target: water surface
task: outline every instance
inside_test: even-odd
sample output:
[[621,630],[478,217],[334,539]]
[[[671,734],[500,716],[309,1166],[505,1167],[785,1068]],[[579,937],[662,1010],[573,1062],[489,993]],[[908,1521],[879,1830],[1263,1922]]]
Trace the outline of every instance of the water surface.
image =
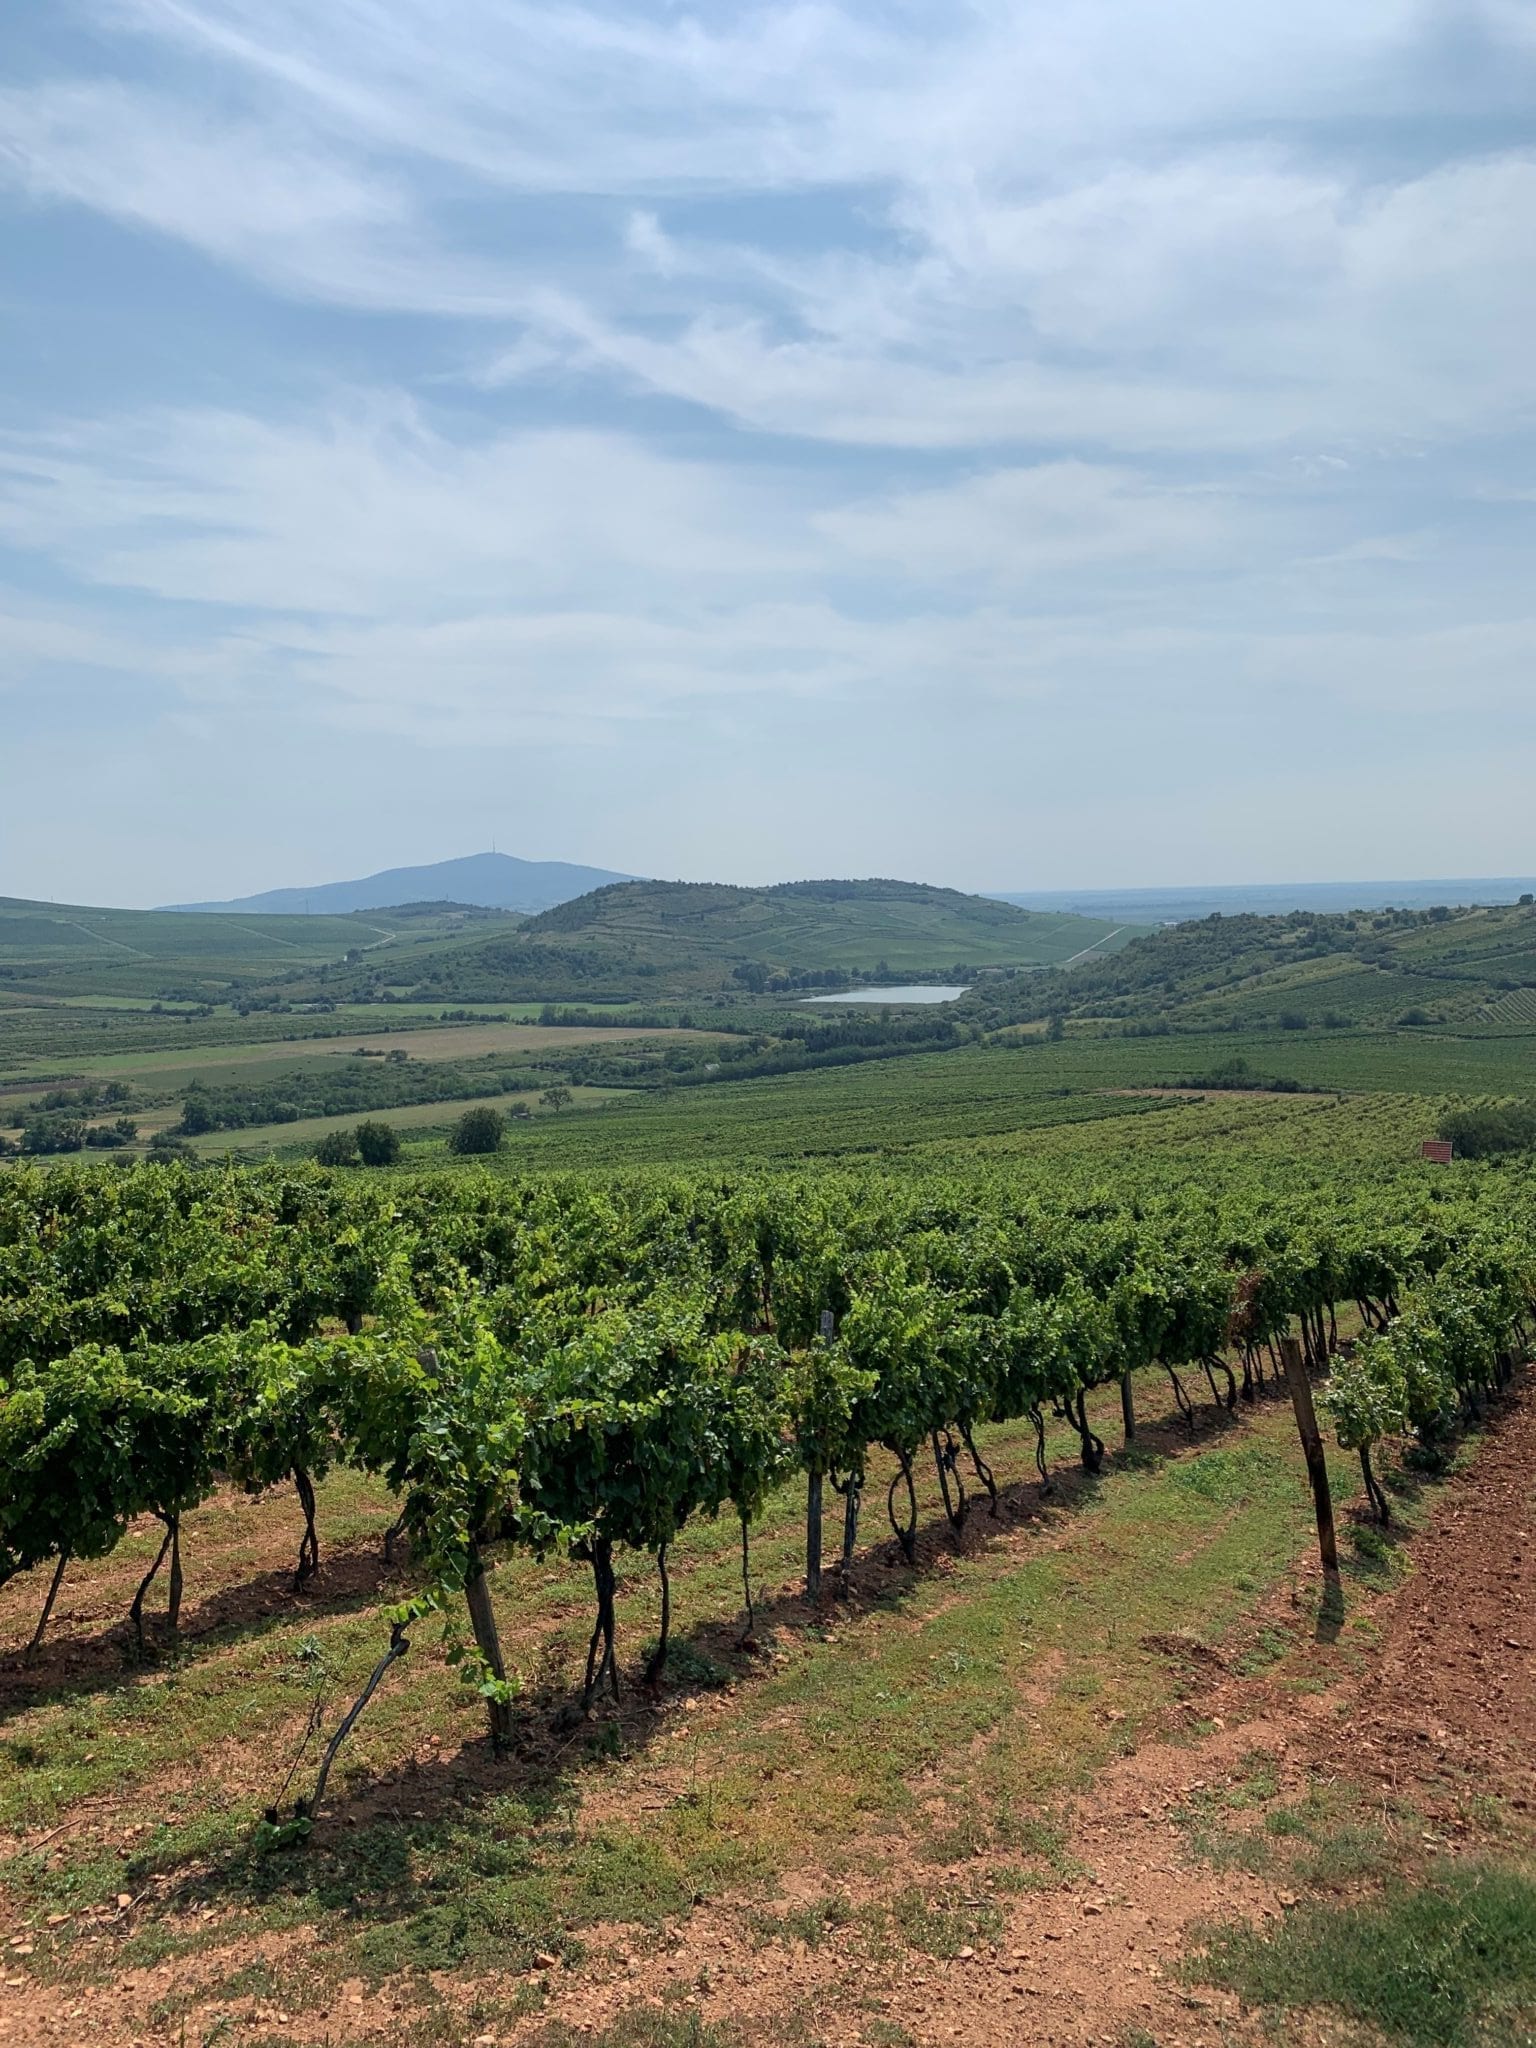
[[822,1004],[916,1004],[929,1005],[950,1002],[967,992],[966,986],[903,985],[861,988],[840,993],[819,995],[803,999],[808,1002]]

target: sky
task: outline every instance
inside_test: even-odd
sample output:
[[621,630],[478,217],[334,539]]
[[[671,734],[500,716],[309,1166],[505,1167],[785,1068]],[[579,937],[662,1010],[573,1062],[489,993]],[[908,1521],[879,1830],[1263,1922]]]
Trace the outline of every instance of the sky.
[[1536,6],[1529,0],[947,0],[719,0],[692,10],[655,0],[54,0],[0,14],[0,893],[126,905],[229,895],[483,850],[734,882],[864,873],[1006,890],[1529,872],[1536,757]]

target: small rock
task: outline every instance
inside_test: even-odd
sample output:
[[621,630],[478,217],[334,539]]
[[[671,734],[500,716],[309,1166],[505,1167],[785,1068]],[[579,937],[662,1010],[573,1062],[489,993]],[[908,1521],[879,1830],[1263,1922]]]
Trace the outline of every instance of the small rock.
[[537,1969],[549,1969],[556,1966],[558,1959],[554,1953],[547,1951],[540,1951],[535,1954],[533,1966]]

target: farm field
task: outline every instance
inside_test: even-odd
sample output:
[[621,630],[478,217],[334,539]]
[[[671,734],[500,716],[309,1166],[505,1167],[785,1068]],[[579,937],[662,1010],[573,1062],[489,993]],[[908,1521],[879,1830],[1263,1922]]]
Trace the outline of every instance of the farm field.
[[[80,1064],[79,1077],[88,1080],[150,1080],[173,1090],[198,1080],[213,1084],[239,1077],[265,1078],[307,1063],[400,1050],[413,1060],[469,1060],[495,1056],[535,1055],[578,1045],[623,1042],[627,1036],[649,1038],[656,1033],[638,1028],[630,1035],[621,1030],[514,1023],[471,1023],[425,1027],[397,1036],[378,1030],[343,1036],[243,1045],[186,1045],[98,1055]],[[690,1030],[673,1035],[685,1041],[707,1041],[712,1034]]]
[[[598,1108],[620,1097],[624,1091],[577,1087],[570,1090],[570,1104],[558,1112],[541,1105],[537,1089],[414,1104],[390,1110],[385,1120],[399,1132],[407,1152],[431,1135],[430,1152],[439,1154],[453,1125],[470,1109],[487,1108],[509,1115],[518,1104],[532,1117],[540,1118]],[[187,1140],[195,1154],[203,1158],[241,1157],[305,1157],[325,1135],[355,1127],[359,1119],[355,1111],[227,1132],[209,1133]],[[146,1120],[146,1130],[157,1127],[154,1112]]]

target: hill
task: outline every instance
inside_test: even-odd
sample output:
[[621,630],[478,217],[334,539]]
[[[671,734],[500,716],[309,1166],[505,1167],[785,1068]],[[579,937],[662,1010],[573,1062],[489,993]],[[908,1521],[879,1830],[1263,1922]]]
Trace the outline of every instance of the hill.
[[1057,965],[1129,936],[1096,919],[1031,913],[957,891],[892,880],[793,882],[764,888],[634,881],[615,884],[544,912],[512,932],[422,963],[426,991],[463,1000],[499,1000],[688,996],[725,990],[754,993],[837,988],[859,980],[970,978],[979,970]]
[[387,916],[272,916],[128,910],[0,898],[0,995],[69,999],[218,1001],[233,993],[292,983],[384,948],[412,949],[424,940],[440,946],[467,932],[505,929],[517,922],[506,914],[431,904],[402,907]]
[[238,914],[336,915],[431,902],[537,913],[598,888],[631,879],[613,871],[562,862],[536,862],[491,852],[414,867],[395,868],[354,880],[275,890],[224,902],[187,903],[165,906],[169,911]]
[[1128,1029],[1181,1031],[1436,1028],[1472,1035],[1536,1033],[1536,904],[1525,903],[1468,909],[1397,910],[1330,916],[1299,912],[1275,918],[1217,915],[1138,937],[1111,957],[1084,962],[1048,983],[978,991],[966,1006],[987,1011],[987,1022],[1026,1021],[1057,1011],[1068,1019],[1121,1021]]

